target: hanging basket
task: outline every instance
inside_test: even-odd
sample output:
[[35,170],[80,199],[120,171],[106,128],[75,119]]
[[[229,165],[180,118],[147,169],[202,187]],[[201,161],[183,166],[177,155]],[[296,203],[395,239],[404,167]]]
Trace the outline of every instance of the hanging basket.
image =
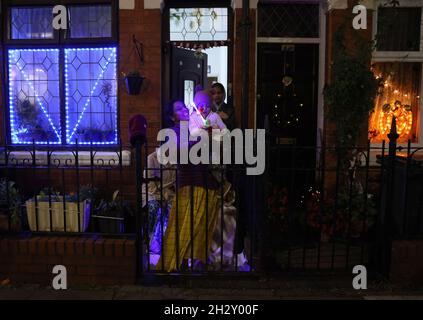
[[145,78],[141,76],[133,76],[129,75],[125,77],[125,82],[128,94],[131,95],[139,95],[141,91],[142,85]]

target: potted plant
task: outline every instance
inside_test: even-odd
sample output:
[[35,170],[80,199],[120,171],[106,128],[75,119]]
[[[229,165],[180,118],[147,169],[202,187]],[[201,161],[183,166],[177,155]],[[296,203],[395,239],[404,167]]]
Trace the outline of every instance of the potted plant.
[[[79,203],[77,196],[73,193],[64,196],[52,189],[43,189],[36,197],[37,202],[34,197],[26,201],[26,205],[29,227],[31,231],[44,231],[67,232],[85,232],[88,227],[90,218],[90,212],[91,198],[89,193],[85,191],[88,187],[81,187],[79,193]],[[51,211],[51,218],[52,220],[50,224],[50,209]],[[79,219],[79,228],[78,226]]]
[[124,233],[125,231],[125,216],[132,215],[132,211],[128,202],[124,200],[118,198],[119,194],[119,190],[116,190],[113,194],[111,201],[107,201],[103,199],[101,201],[94,211],[93,217],[96,221],[96,224],[98,232],[111,234]]
[[[4,178],[0,180],[0,230],[4,231],[20,231],[22,226],[21,215],[21,211],[22,201],[21,196],[18,190],[15,186],[15,182],[6,180]],[[11,229],[9,230],[9,217],[10,219],[10,225]]]
[[136,95],[140,94],[142,85],[145,78],[142,76],[138,70],[135,70],[131,71],[127,74],[123,73],[127,90],[129,95]]

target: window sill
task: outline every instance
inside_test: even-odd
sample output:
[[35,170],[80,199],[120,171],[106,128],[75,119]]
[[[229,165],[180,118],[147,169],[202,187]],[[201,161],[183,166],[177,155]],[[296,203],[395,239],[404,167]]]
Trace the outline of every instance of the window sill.
[[[95,167],[119,167],[119,152],[107,151],[93,151],[93,159],[91,162],[91,155],[90,151],[78,151],[78,166],[83,167],[89,167],[92,165]],[[75,167],[76,163],[76,153],[69,151],[55,151],[50,154],[50,163],[52,167]],[[32,166],[33,162],[33,157],[32,152],[26,151],[13,151],[9,153],[8,165],[16,166]],[[48,164],[47,151],[36,151],[36,166],[47,166]],[[128,150],[122,150],[122,166],[131,166],[131,152]],[[0,165],[6,165],[4,149],[0,153]]]

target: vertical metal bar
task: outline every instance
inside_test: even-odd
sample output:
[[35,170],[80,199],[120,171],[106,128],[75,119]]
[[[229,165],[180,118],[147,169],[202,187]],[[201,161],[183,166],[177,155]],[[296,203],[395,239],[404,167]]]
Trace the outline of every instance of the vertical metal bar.
[[[194,229],[193,231],[194,223],[194,187],[191,183],[190,188],[190,232],[191,244],[190,248],[191,264],[191,270],[195,269],[194,268]],[[208,205],[206,202],[206,206]]]
[[[47,153],[47,165],[48,175],[47,173],[48,179],[48,200],[49,210],[50,228],[50,232],[53,232],[52,210],[52,202],[51,195],[52,191],[51,182],[51,152],[49,148],[48,148]],[[46,145],[49,147],[49,143]]]
[[65,168],[63,168],[61,169],[62,187],[62,201],[64,225],[64,229],[65,233],[67,231],[66,214],[67,213],[66,206],[66,192],[65,173]]
[[[90,182],[91,186],[90,188],[92,198],[94,195],[94,156],[93,144],[91,140],[90,145]],[[94,208],[95,202],[94,204],[94,199],[90,199],[90,224],[92,227],[94,219],[92,218],[94,213]],[[94,231],[94,228],[91,227],[92,231]]]
[[138,139],[135,144],[135,152],[136,190],[136,241],[137,255],[136,264],[137,276],[142,275],[144,268],[143,243],[144,245],[144,234],[143,230],[144,224],[142,213],[142,179],[141,156],[141,141]]
[[[362,223],[362,235],[364,235],[366,231],[366,224],[368,228],[368,224],[369,222],[368,201],[368,185],[369,179],[370,157],[370,150],[371,142],[372,141],[368,140],[367,145],[366,155],[365,176],[364,199],[364,209],[365,211],[362,215],[363,222]],[[360,253],[360,259],[361,263],[364,263],[364,249],[365,245],[363,241],[361,244]]]
[[[144,166],[145,170],[144,170],[146,177],[145,184],[145,206],[146,204],[145,224],[147,228],[146,237],[146,241],[149,247],[150,241],[149,229],[150,221],[149,223],[150,216],[149,218],[150,211],[148,203],[149,203],[149,198],[148,189],[150,181],[149,179],[150,177],[150,169],[148,165],[148,145],[147,142],[144,146]],[[147,254],[147,272],[150,272],[151,267],[150,260],[151,258],[150,251],[148,247]],[[142,191],[142,183],[141,185],[141,193]],[[154,225],[153,227],[153,232],[154,230]],[[141,206],[142,208],[142,203]]]
[[6,147],[5,159],[6,169],[6,175],[5,179],[6,189],[6,204],[7,208],[8,228],[8,232],[12,231],[11,230],[11,217],[10,200],[10,196],[9,191],[10,193],[9,186],[9,152]]
[[[330,230],[334,227],[334,223],[336,223],[336,220],[338,208],[338,197],[339,185],[340,165],[341,167],[340,158],[340,152],[342,152],[339,148],[338,144],[335,148],[336,154],[337,156],[336,173],[335,196],[334,211],[332,219],[330,226]],[[334,268],[335,252],[336,245],[334,241],[332,245],[331,262],[331,269],[333,269]]]
[[[163,214],[164,216],[163,207],[163,166],[164,165],[160,164],[160,211],[161,209],[160,218],[160,227],[161,247],[161,252],[162,260],[161,258],[162,265],[162,269],[164,269],[164,257],[165,259],[164,250],[164,246],[163,248],[164,242],[164,238],[163,231],[164,233],[164,228],[163,224],[164,224],[163,218],[164,220]],[[154,237],[154,233],[152,236]]]
[[[33,185],[34,198],[35,212],[36,227],[36,231],[39,231],[39,217],[38,206],[37,189],[35,183]],[[33,148],[33,157],[32,161],[33,167],[33,180],[34,182],[37,181],[36,176],[36,148],[35,141],[34,139],[32,144]],[[6,159],[8,158],[7,156]],[[6,162],[7,164],[7,159]]]
[[[221,226],[220,231],[220,240],[221,244],[220,259],[220,270],[223,270],[224,248],[224,239],[223,235],[224,231],[224,203],[223,199],[224,193],[223,189],[224,179],[224,173],[223,168],[220,168],[220,182],[221,180],[220,187],[220,222]],[[206,246],[207,248],[207,244],[206,242]]]
[[[176,167],[176,171],[175,178],[176,178],[175,185],[175,196],[176,198],[175,203],[176,207],[175,214],[176,212],[175,223],[175,229],[176,249],[176,258],[177,266],[178,270],[181,262],[180,260],[179,243],[179,182],[178,175],[179,177],[178,167]],[[182,259],[184,258],[183,256]]]
[[407,149],[407,156],[405,170],[404,174],[405,178],[404,180],[403,178],[403,189],[402,196],[403,194],[402,205],[402,212],[403,222],[402,231],[403,235],[409,235],[407,232],[407,221],[408,215],[407,211],[408,207],[407,208],[408,200],[407,202],[408,193],[408,189],[409,171],[411,160],[411,140],[408,140]]
[[347,234],[346,255],[346,261],[345,268],[347,269],[349,264],[350,246],[350,241],[349,241],[351,225],[352,213],[352,208],[353,186],[353,173],[352,169],[349,169],[349,189],[348,210],[348,215]]
[[75,159],[76,179],[76,190],[77,206],[77,210],[78,232],[81,232],[81,219],[80,214],[81,216],[80,205],[80,183],[79,164],[79,152],[78,139],[75,139]]
[[208,202],[209,204],[209,196],[208,183],[208,179],[205,179],[206,198],[205,217],[205,244],[206,242],[205,251],[205,260],[203,261],[207,262],[208,254],[208,245],[207,247],[208,241],[208,236],[209,238],[208,229],[208,221],[209,207]]
[[[324,139],[323,140],[321,147],[321,158],[320,162],[321,168],[319,168],[320,176],[320,200],[319,213],[322,217],[325,213],[325,209],[323,204],[325,203],[325,183],[326,157],[326,145]],[[318,239],[317,244],[318,244],[317,261],[317,269],[320,269],[321,251],[321,239]]]

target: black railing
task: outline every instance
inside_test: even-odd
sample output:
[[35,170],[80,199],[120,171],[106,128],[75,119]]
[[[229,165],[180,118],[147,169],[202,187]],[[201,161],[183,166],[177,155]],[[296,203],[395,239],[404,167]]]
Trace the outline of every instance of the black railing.
[[[2,232],[24,232],[56,234],[100,233],[107,235],[115,235],[125,233],[135,233],[135,229],[128,222],[136,220],[132,208],[136,198],[126,193],[125,187],[124,168],[130,165],[130,158],[127,152],[122,147],[97,150],[93,145],[83,149],[76,144],[71,151],[57,150],[52,146],[43,149],[34,144],[25,147],[5,146],[1,147],[0,156],[1,185],[0,206],[2,223],[0,227]],[[125,225],[125,218],[129,219]]]
[[[131,235],[136,237],[138,248],[138,269],[141,274],[149,273],[236,272],[242,271],[317,270],[349,269],[356,264],[372,266],[384,274],[389,275],[391,242],[396,238],[423,236],[423,162],[419,160],[421,148],[413,147],[410,141],[406,147],[397,146],[397,136],[393,125],[389,139],[389,148],[367,144],[363,146],[345,147],[328,146],[310,147],[276,144],[269,138],[267,142],[265,174],[258,176],[247,176],[245,166],[237,165],[192,167],[188,170],[176,165],[163,166],[154,157],[155,146],[136,144],[131,156],[126,148],[109,148],[106,153],[93,148],[79,149],[77,144],[72,152],[56,151],[50,147],[41,151],[34,145],[18,149],[12,146],[3,146],[0,152],[1,189],[0,200],[0,227],[3,232],[29,231],[38,234],[60,234],[100,233],[109,236]],[[190,175],[206,177],[200,189],[196,183],[186,182]]]

